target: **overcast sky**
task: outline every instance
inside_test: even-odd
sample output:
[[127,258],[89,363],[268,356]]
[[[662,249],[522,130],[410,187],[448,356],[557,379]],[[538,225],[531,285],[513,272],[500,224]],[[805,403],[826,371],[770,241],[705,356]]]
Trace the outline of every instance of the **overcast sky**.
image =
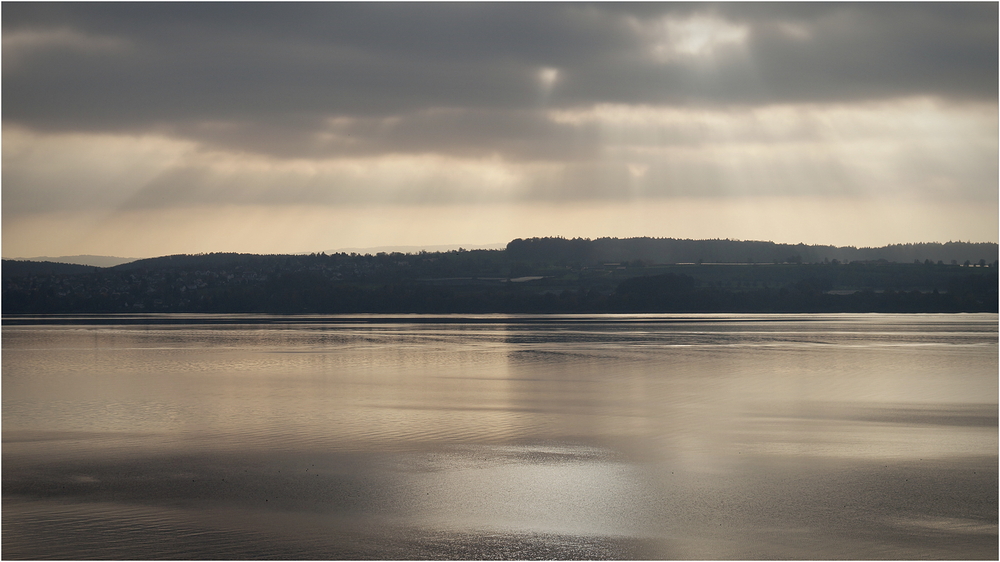
[[758,4],[185,3],[3,3],[3,107],[2,183],[3,257],[99,254],[135,257],[218,251],[276,253],[390,245],[485,244],[532,236],[731,238],[862,246],[951,240],[998,241],[998,7],[996,3]]

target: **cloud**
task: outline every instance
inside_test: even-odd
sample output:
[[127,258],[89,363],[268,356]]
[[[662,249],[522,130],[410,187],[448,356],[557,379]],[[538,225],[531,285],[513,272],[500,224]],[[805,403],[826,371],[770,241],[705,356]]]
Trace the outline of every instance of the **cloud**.
[[128,42],[114,37],[105,37],[85,34],[69,28],[55,28],[43,30],[24,29],[5,32],[2,39],[3,51],[3,66],[6,71],[20,66],[25,59],[43,53],[62,52],[63,54],[70,52],[88,55],[112,54],[121,52],[128,48]]
[[115,208],[142,186],[182,164],[196,152],[196,143],[148,135],[84,134],[80,133],[44,134],[13,126],[3,126],[3,215],[5,220],[16,215],[71,209]]
[[[44,134],[10,126],[4,128],[4,215],[88,208],[154,209],[212,205],[393,205],[551,201],[620,201],[682,197],[812,196],[847,197],[889,196],[937,201],[957,199],[996,203],[998,108],[984,104],[948,104],[925,98],[860,104],[807,104],[738,108],[683,109],[674,107],[601,104],[586,108],[517,113],[434,110],[404,118],[338,118],[329,120],[304,146],[284,137],[279,129],[248,129],[213,123],[207,130],[185,135]],[[241,136],[240,150],[207,140],[214,134]],[[254,149],[255,143],[291,143],[277,155]],[[457,136],[466,146],[461,150],[448,148]]]
[[19,215],[62,211],[107,209],[148,210],[221,205],[360,205],[383,204],[482,203],[516,200],[552,165],[506,162],[496,157],[461,158],[432,154],[387,154],[319,159],[290,159],[243,152],[207,150],[195,144],[166,137],[80,134],[40,134],[14,127],[4,127],[4,219]]
[[[948,104],[922,98],[858,104],[799,104],[727,109],[687,109],[671,107],[603,104],[587,108],[549,111],[549,118],[554,122],[587,130],[589,136],[597,138],[607,163],[622,162],[644,181],[640,189],[629,183],[633,197],[638,192],[645,196],[808,195],[842,196],[876,194],[933,199],[959,197],[984,201],[996,201],[997,107],[985,104]],[[638,165],[644,166],[642,175],[635,173]]]
[[[301,146],[331,118],[410,117],[438,109],[521,114],[540,106],[567,108],[598,104],[713,105],[837,102],[919,96],[995,101],[997,77],[997,5],[969,4],[948,8],[933,4],[714,5],[436,4],[197,4],[8,5],[3,23],[5,42],[75,45],[130,45],[130,49],[19,49],[15,56],[24,63],[4,68],[5,122],[40,130],[142,132],[162,127],[176,134],[195,134],[211,122],[235,123],[237,128],[276,127]],[[240,135],[227,139],[217,132],[214,142],[239,144]],[[279,149],[260,144],[257,149],[277,154]],[[451,149],[461,150],[465,139],[457,139]]]

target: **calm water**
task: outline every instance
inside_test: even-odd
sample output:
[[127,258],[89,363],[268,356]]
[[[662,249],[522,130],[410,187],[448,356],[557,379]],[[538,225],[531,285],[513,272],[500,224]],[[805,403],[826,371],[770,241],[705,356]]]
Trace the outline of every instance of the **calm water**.
[[6,318],[2,331],[2,553],[5,558],[520,558],[901,558],[998,558],[998,316],[992,315],[733,315],[286,317],[240,316],[124,316],[41,324]]

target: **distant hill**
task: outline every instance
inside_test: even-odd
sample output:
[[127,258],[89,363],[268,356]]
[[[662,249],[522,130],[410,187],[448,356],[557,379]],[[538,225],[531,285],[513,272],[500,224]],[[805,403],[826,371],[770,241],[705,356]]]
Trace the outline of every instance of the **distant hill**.
[[13,258],[16,260],[38,262],[49,262],[71,264],[84,265],[100,267],[110,267],[134,261],[140,258],[127,258],[108,256],[86,255],[69,256],[51,257],[46,256],[22,258]]

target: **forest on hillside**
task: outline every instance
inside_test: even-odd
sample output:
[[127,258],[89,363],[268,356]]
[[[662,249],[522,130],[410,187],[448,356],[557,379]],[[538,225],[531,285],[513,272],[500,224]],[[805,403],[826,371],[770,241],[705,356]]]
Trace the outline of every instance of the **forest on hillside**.
[[901,245],[860,249],[719,240],[538,238],[512,241],[505,250],[361,254],[260,255],[227,253],[163,256],[105,268],[43,262],[3,261],[3,313],[8,314],[165,312],[353,313],[358,312],[448,313],[477,312],[997,312],[997,245],[961,243]]

